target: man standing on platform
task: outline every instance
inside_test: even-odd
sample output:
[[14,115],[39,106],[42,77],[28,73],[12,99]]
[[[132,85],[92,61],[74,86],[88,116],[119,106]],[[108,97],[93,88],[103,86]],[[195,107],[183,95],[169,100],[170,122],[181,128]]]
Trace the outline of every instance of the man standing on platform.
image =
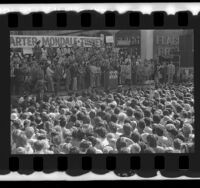
[[164,62],[163,69],[163,82],[166,83],[167,83],[167,71],[168,69],[167,62]]
[[171,61],[170,64],[168,66],[168,72],[167,70],[168,76],[168,84],[169,84],[173,83],[173,79],[175,72],[175,67]]
[[55,86],[55,94],[57,95],[60,90],[60,86],[62,78],[63,78],[64,72],[63,68],[60,64],[56,64],[58,65],[55,65],[55,75],[54,73],[55,83],[56,83]]
[[73,62],[73,66],[72,64],[70,71],[71,72],[72,84],[72,89],[73,91],[77,91],[77,80],[78,70],[78,66],[76,62]]
[[39,61],[42,55],[42,50],[40,46],[41,41],[38,41],[34,47],[33,50],[33,55],[37,61]]
[[109,87],[109,79],[110,67],[109,63],[107,64],[106,64],[104,72],[104,87],[105,91],[108,91]]
[[132,59],[132,69],[131,67],[132,71],[131,70],[132,73],[132,85],[135,85],[136,83],[136,60],[134,56]]
[[48,82],[48,91],[53,92],[54,92],[54,83],[53,78],[54,72],[51,68],[51,62],[48,62],[48,66],[46,70],[46,74]]
[[49,58],[52,63],[54,56],[55,58],[55,51],[52,47],[50,43],[49,46],[47,50],[47,55]]
[[64,76],[65,82],[65,86],[66,92],[69,92],[69,89],[71,81],[71,77],[70,68],[69,64],[65,64],[65,69],[64,67],[65,71]]

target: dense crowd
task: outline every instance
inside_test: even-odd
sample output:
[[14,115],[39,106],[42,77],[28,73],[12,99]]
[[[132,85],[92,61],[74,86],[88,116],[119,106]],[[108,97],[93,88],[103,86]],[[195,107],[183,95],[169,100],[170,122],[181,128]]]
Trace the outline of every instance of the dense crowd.
[[70,93],[66,96],[62,97],[52,97],[44,95],[43,99],[38,99],[33,95],[27,95],[19,98],[13,97],[11,103],[11,148],[12,154],[76,154],[80,153],[84,154],[117,153],[187,153],[194,152],[194,140],[195,136],[194,117],[194,93],[193,83],[180,84],[162,84],[157,89],[145,88],[140,88],[136,89],[120,87],[113,91],[104,92],[102,89],[91,89]]

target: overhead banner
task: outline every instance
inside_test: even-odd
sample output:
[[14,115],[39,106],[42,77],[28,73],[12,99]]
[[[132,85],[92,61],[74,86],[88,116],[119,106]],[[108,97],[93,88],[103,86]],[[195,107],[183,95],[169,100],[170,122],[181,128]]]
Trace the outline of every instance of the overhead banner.
[[90,37],[72,36],[38,36],[20,35],[10,35],[10,47],[13,48],[32,48],[35,46],[36,42],[40,41],[41,43],[40,42],[41,47],[43,45],[47,47],[50,46],[54,47],[63,46],[63,47],[66,46],[70,47],[76,45],[82,47],[91,47],[95,46],[97,47],[101,47],[103,42],[101,38],[102,37]]

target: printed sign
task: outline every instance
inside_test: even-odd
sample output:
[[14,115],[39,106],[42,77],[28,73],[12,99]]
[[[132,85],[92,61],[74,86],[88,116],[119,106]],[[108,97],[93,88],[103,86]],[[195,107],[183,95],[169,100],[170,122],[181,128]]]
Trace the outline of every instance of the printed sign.
[[97,47],[101,47],[103,42],[102,41],[100,37],[90,37],[72,36],[38,36],[20,35],[10,35],[10,47],[13,48],[33,48],[38,40],[39,41],[42,43],[40,45],[48,46],[57,47],[61,45],[62,46],[67,46],[71,47],[71,46],[75,45],[83,47],[91,47],[95,46]]
[[114,43],[114,39],[113,36],[106,36],[106,43]]

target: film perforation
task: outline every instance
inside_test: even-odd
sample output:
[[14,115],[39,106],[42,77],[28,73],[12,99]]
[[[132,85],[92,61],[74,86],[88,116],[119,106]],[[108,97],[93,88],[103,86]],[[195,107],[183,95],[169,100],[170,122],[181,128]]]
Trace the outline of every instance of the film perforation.
[[178,25],[181,26],[187,26],[188,24],[188,12],[182,11],[184,12],[180,12],[176,13],[178,14]]
[[[132,169],[130,167],[130,156],[128,156],[121,154],[123,155],[118,156],[116,159],[116,168],[115,172],[118,172],[123,174],[123,173],[132,171]],[[122,160],[123,162],[123,163],[121,162]]]
[[112,156],[108,156],[106,159],[106,169],[109,170],[115,170],[116,168],[116,157]]
[[178,162],[179,160],[179,169],[184,170],[188,170],[190,168],[189,165],[189,157],[187,156],[180,156]]
[[155,161],[154,166],[154,168],[157,169],[161,170],[165,169],[165,160],[164,156],[158,156],[160,155],[156,156],[155,155],[154,163]]
[[10,157],[9,160],[9,170],[12,171],[18,171],[19,169],[19,161],[18,157]]
[[107,11],[105,14],[105,26],[108,27],[115,27],[115,19],[116,17],[115,12]]
[[138,12],[131,12],[129,15],[129,22],[130,26],[137,27],[140,25],[140,13]]
[[131,157],[130,158],[130,168],[133,170],[139,170],[141,167],[140,162],[141,164],[140,156],[133,156]]
[[81,26],[84,27],[90,27],[91,26],[92,18],[91,14],[86,12],[82,12],[84,13],[81,13]]
[[156,27],[160,27],[164,25],[164,13],[162,12],[155,12],[153,13],[154,25]]
[[33,167],[34,171],[42,171],[43,169],[43,161],[44,163],[43,157],[34,157],[33,160]]
[[43,25],[43,14],[41,13],[33,13],[32,16],[32,26],[35,27],[42,27]]
[[66,157],[58,157],[57,160],[57,167],[58,171],[66,171],[68,168],[68,158]]
[[87,171],[92,169],[92,158],[88,156],[84,157],[82,157],[82,168],[83,170],[87,170]]
[[67,14],[64,12],[59,12],[61,13],[57,13],[57,27],[66,27],[67,25]]
[[18,26],[18,14],[16,13],[9,13],[8,16],[8,27],[13,28],[19,27]]

